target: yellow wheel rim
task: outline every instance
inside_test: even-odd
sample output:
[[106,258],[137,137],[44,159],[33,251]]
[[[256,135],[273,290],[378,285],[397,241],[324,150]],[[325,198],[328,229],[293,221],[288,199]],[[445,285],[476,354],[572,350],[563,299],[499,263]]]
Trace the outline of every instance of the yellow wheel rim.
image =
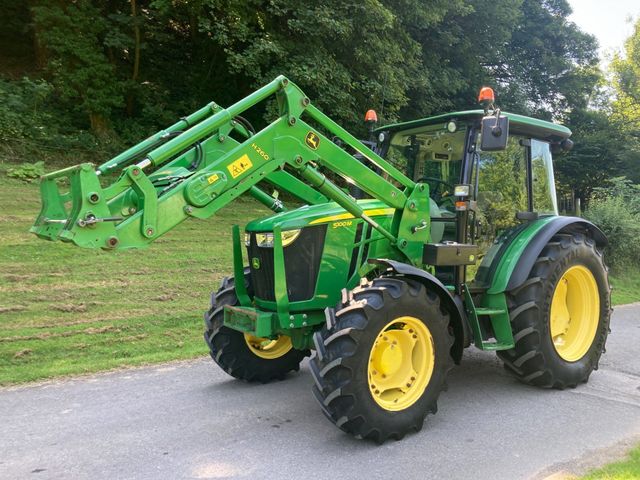
[[247,344],[252,353],[261,358],[270,360],[281,357],[287,353],[292,349],[292,343],[290,337],[284,336],[280,336],[276,339],[263,338],[244,333],[244,337]]
[[600,305],[598,288],[595,278],[589,269],[580,265],[568,268],[560,279],[555,289],[552,300],[550,314],[550,333],[555,349],[560,357],[570,363],[579,360],[588,352],[595,338],[599,321],[600,311]]
[[374,401],[385,410],[394,411],[404,410],[414,404],[423,394],[433,374],[435,362],[435,352],[432,335],[426,325],[416,317],[403,316],[397,318],[385,326],[377,337],[372,347],[369,358],[368,369],[369,388]]

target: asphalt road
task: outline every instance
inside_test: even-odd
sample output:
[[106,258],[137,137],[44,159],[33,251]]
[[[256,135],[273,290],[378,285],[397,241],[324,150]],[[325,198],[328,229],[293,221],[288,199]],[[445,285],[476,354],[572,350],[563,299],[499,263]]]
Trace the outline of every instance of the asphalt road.
[[547,391],[521,385],[506,374],[494,355],[469,349],[461,366],[451,371],[449,391],[441,395],[438,415],[428,417],[422,432],[379,446],[350,438],[326,421],[310,392],[312,380],[305,363],[301,371],[284,381],[266,385],[248,385],[231,379],[207,359],[136,369],[35,385],[0,389],[0,479],[102,479],[250,478],[255,479],[356,479],[360,478],[441,479],[487,478],[508,479],[543,478],[556,471],[578,469],[610,459],[623,446],[640,440],[640,305],[617,308],[614,314],[607,352],[588,384],[569,391]]

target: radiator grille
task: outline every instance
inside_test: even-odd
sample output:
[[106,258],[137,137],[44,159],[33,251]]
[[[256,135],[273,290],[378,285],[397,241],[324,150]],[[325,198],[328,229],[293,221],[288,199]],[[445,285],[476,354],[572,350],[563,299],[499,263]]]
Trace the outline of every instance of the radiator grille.
[[[326,224],[304,228],[296,240],[284,249],[285,269],[289,301],[293,302],[311,299],[314,294],[319,273],[326,231]],[[257,247],[255,233],[251,233],[248,252],[252,283],[256,298],[269,301],[275,301],[274,284],[274,263],[273,248]],[[255,270],[252,258],[258,258],[259,268]]]

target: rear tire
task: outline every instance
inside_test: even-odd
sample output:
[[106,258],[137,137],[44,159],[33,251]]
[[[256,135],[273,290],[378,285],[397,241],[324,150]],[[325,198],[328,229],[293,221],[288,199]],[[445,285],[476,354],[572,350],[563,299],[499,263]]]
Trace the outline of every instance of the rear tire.
[[344,431],[358,438],[371,439],[381,444],[389,438],[401,439],[409,431],[419,431],[422,427],[426,413],[436,413],[438,396],[445,387],[446,375],[453,365],[450,353],[453,337],[449,329],[449,314],[441,309],[439,297],[417,282],[406,278],[380,277],[350,292],[344,291],[342,303],[335,309],[327,309],[327,325],[314,334],[315,353],[310,362],[311,371],[315,382],[313,392],[327,418]]
[[506,368],[524,383],[542,387],[562,389],[586,382],[593,370],[598,368],[599,359],[604,351],[610,323],[610,290],[607,271],[602,255],[591,238],[577,234],[558,234],[545,246],[524,284],[508,294],[508,302],[515,343],[515,348],[498,353]]
[[[205,326],[204,338],[209,348],[212,359],[226,372],[233,377],[249,382],[257,382],[266,383],[275,379],[283,379],[289,371],[299,371],[299,365],[303,358],[311,353],[307,350],[302,351],[292,348],[289,337],[281,336],[274,340],[255,338],[223,325],[225,305],[235,306],[239,304],[235,291],[235,283],[233,277],[225,277],[218,291],[212,295],[211,306],[204,316]],[[245,272],[245,283],[250,296],[253,294],[248,269]]]

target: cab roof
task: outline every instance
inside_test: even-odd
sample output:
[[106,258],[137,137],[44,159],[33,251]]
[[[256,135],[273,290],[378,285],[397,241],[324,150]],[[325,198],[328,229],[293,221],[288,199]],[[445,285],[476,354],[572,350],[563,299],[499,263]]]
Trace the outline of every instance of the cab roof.
[[[554,142],[560,141],[571,137],[571,130],[562,125],[513,113],[501,112],[501,115],[508,117],[510,126],[510,133],[528,135],[543,140]],[[455,112],[401,123],[392,124],[378,128],[377,131],[389,131],[393,132],[400,131],[422,126],[436,125],[440,123],[445,124],[451,120],[455,120],[463,122],[480,121],[485,115],[484,110],[471,110],[467,111]]]

